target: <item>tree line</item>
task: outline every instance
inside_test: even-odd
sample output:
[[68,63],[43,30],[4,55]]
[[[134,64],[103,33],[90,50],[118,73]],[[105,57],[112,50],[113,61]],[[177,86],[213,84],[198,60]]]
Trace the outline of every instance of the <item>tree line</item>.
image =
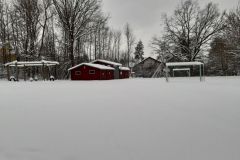
[[[109,27],[109,16],[102,11],[102,5],[101,1],[95,0],[73,0],[69,1],[65,0],[0,0],[0,60],[3,64],[12,60],[12,56],[7,53],[12,50],[18,61],[33,61],[45,59],[48,60],[59,61],[60,65],[57,69],[58,78],[64,79],[68,77],[67,69],[82,62],[88,62],[97,59],[104,59],[119,62],[129,67],[133,64],[143,60],[144,48],[142,41],[139,41],[136,45],[136,38],[131,27],[127,22],[124,28],[120,30]],[[201,8],[197,0],[185,0],[178,4],[172,15],[165,14],[162,16],[163,24],[163,33],[157,37],[153,37],[150,44],[154,53],[157,54],[159,60],[164,63],[171,61],[172,62],[201,61],[205,63],[208,75],[234,75],[239,74],[240,66],[240,5],[229,11],[220,11],[217,4],[210,2]]]
[[177,62],[200,61],[205,62],[208,75],[235,75],[239,74],[240,68],[240,30],[240,6],[230,11],[220,11],[217,4],[210,2],[203,7],[199,5],[198,1],[192,0],[185,0],[178,5],[171,16],[166,14],[162,16],[163,22],[163,27],[164,29],[162,35],[158,37],[152,37],[151,46],[154,52],[162,62],[167,62],[172,61]]
[[3,64],[10,61],[11,57],[7,54],[8,50],[12,50],[16,56],[17,61],[33,61],[45,59],[48,60],[59,61],[60,65],[57,70],[58,77],[63,79],[68,77],[67,69],[81,62],[88,62],[97,59],[105,59],[123,63],[124,65],[129,66],[133,58],[132,57],[133,47],[135,43],[135,38],[132,27],[127,23],[123,29],[119,30],[111,28],[108,24],[109,18],[102,10],[101,1],[95,0],[10,0],[0,0],[0,46],[2,54],[0,55]]

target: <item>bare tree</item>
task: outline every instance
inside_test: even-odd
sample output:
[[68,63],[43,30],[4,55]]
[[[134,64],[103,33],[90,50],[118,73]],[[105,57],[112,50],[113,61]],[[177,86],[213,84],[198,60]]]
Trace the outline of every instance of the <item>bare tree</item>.
[[46,30],[49,24],[50,25],[52,24],[49,21],[53,16],[54,15],[53,10],[51,7],[52,5],[52,0],[42,0],[42,6],[43,12],[42,17],[42,21],[40,21],[40,25],[42,28],[41,43],[39,48],[39,52],[38,57],[40,57],[43,53],[44,44],[44,40],[46,32]]
[[97,0],[70,0],[72,1],[66,0],[53,0],[59,19],[62,25],[63,30],[64,30],[68,45],[67,47],[67,51],[70,57],[71,64],[73,67],[75,63],[74,60],[74,48],[75,40],[80,38],[85,35],[87,31],[92,31],[93,27],[93,26],[89,24],[92,23],[96,14],[100,14],[98,12],[100,8],[99,3]]
[[116,32],[117,44],[117,60],[120,61],[120,53],[121,43],[122,33],[120,30]]
[[128,63],[128,67],[130,67],[130,63],[131,53],[132,53],[133,47],[135,40],[135,35],[134,37],[133,32],[129,24],[127,23],[125,27],[124,32],[126,38],[127,46],[127,55]]
[[30,55],[31,58],[35,57],[37,52],[36,49],[36,45],[38,37],[39,25],[39,20],[41,12],[38,0],[17,0],[19,1],[15,1],[15,9],[19,14],[21,18],[21,19],[24,23],[24,29],[26,33],[25,38],[25,47],[24,47],[26,56],[27,55]]
[[223,19],[224,14],[220,14],[219,10],[216,4],[211,3],[211,2],[207,4],[205,8],[201,9],[200,8],[197,1],[190,0],[186,0],[179,5],[174,12],[174,14],[172,17],[164,16],[165,29],[166,33],[164,36],[164,40],[171,46],[175,46],[175,51],[181,53],[180,59],[183,61],[194,61],[200,53],[203,48],[208,45],[210,40],[218,33],[224,28],[224,17]]

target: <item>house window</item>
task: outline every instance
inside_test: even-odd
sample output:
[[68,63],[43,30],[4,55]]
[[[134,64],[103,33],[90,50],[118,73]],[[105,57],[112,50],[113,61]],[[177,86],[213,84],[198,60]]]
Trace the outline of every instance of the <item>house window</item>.
[[81,71],[75,71],[75,75],[79,75],[77,76],[81,75]]
[[95,74],[95,70],[89,70],[89,74],[93,74],[91,75]]
[[122,73],[124,72],[120,72],[120,75],[124,74]]

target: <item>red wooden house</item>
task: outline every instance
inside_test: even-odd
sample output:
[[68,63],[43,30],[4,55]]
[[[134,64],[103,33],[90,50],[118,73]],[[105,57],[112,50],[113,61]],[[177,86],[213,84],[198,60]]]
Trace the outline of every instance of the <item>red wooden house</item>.
[[69,70],[71,74],[71,79],[74,80],[104,80],[121,79],[125,79],[130,77],[130,69],[126,67],[122,67],[122,64],[105,60],[96,60],[90,63],[83,63],[69,69]]
[[71,80],[109,80],[114,79],[114,73],[115,69],[114,68],[102,65],[89,63],[83,63],[69,69],[69,71],[71,74]]

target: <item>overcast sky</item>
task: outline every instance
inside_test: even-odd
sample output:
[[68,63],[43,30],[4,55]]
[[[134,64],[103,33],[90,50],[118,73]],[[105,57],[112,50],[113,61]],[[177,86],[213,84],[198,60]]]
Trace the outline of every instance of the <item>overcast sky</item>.
[[[134,30],[134,33],[137,39],[137,40],[141,39],[145,46],[145,54],[148,55],[150,54],[151,50],[149,47],[149,42],[154,35],[161,35],[161,16],[163,13],[172,14],[177,5],[182,1],[180,0],[103,0],[103,8],[105,13],[110,14],[111,19],[110,20],[110,26],[116,29],[123,29],[125,23],[127,22],[131,25]],[[234,8],[238,4],[238,0],[212,0],[214,3],[218,3],[221,10]],[[210,0],[199,0],[200,5],[205,5]]]

